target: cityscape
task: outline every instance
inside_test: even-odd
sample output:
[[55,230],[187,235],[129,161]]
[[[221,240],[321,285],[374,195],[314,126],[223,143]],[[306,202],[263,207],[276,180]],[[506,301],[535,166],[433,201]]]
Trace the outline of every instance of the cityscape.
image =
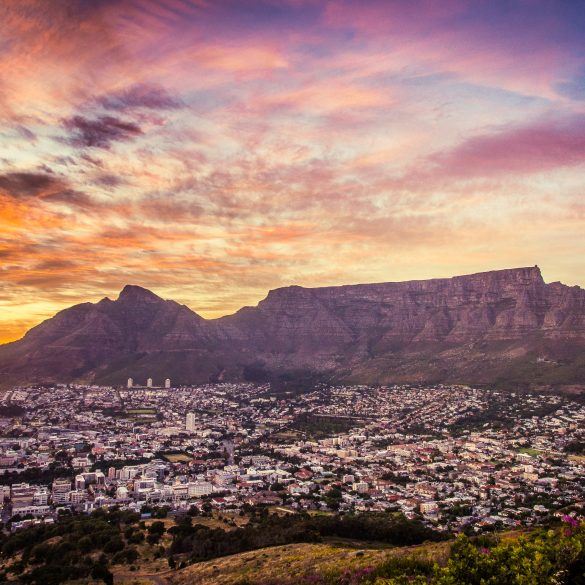
[[585,585],[585,0],[0,0],[0,585]]
[[585,429],[585,403],[570,396],[489,390],[460,386],[319,386],[300,392],[274,393],[268,384],[233,383],[171,387],[169,378],[156,387],[150,377],[143,387],[129,380],[126,387],[57,385],[44,393],[33,387],[19,387],[5,393],[1,405],[3,435],[0,439],[0,478],[4,484],[2,517],[12,531],[39,523],[54,522],[64,508],[87,514],[98,508],[115,506],[140,513],[162,505],[174,514],[194,508],[237,515],[245,505],[274,507],[292,513],[300,511],[399,511],[441,531],[476,533],[492,529],[536,525],[571,508],[581,514],[585,495],[585,459],[581,453]]

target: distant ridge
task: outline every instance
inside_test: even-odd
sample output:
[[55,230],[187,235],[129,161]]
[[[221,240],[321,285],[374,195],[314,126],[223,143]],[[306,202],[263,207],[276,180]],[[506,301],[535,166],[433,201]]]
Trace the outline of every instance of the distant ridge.
[[510,386],[561,386],[585,384],[585,291],[576,286],[545,282],[537,265],[438,279],[308,288],[293,285],[272,290],[256,307],[245,307],[232,315],[207,321],[182,304],[163,299],[147,289],[127,284],[116,299],[77,305],[63,311],[30,330],[21,340],[0,346],[0,370],[5,373],[4,384],[17,382],[88,381],[119,384],[129,378],[170,378],[179,383],[194,383],[215,380],[262,380],[297,374],[323,376],[337,380],[367,383],[406,382],[453,382]]

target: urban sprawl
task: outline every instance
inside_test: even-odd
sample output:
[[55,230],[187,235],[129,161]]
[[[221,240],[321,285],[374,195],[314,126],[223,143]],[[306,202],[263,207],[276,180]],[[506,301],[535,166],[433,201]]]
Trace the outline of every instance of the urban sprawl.
[[99,507],[119,506],[148,516],[163,507],[171,514],[196,508],[202,512],[240,513],[248,506],[270,506],[291,514],[301,510],[343,511],[396,510],[440,530],[480,532],[497,528],[536,524],[571,507],[582,507],[585,490],[585,459],[578,447],[583,444],[585,408],[575,397],[473,388],[462,386],[317,386],[295,391],[271,388],[268,384],[227,383],[173,388],[168,378],[157,388],[150,379],[143,387],[131,380],[123,387],[60,385],[50,388],[21,387],[5,392],[0,402],[0,503],[4,524],[13,531],[31,524],[54,522],[62,511],[89,513]]

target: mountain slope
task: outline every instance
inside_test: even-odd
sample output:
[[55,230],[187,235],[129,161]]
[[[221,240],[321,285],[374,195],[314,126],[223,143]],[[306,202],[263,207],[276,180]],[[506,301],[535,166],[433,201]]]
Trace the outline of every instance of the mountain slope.
[[316,288],[293,286],[273,290],[255,307],[246,307],[232,315],[207,321],[183,305],[164,300],[142,287],[126,286],[115,301],[106,298],[96,304],[84,303],[67,309],[29,331],[23,339],[0,347],[0,370],[12,381],[67,381],[75,379],[122,383],[128,377],[161,379],[168,376],[179,382],[198,382],[213,379],[242,379],[251,368],[267,375],[276,372],[305,370],[324,373],[355,382],[422,381],[585,384],[585,290],[557,283],[545,284],[537,266],[488,272],[443,279]]

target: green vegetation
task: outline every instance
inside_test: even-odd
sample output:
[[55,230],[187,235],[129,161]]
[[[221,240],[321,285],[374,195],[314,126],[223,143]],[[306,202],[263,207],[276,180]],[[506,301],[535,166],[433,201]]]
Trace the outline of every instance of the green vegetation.
[[567,444],[565,448],[565,451],[570,454],[579,455],[585,455],[585,440],[574,440]]
[[358,421],[348,418],[344,418],[320,416],[316,416],[309,414],[303,414],[297,418],[291,426],[292,429],[306,434],[307,438],[317,440],[347,432],[353,428],[361,425]]
[[[452,548],[450,559],[445,567],[436,569],[431,582],[440,585],[453,585],[465,583],[470,585],[509,584],[545,585],[553,583],[578,585],[585,583],[585,530],[583,528],[573,531],[572,529],[540,531],[514,542],[499,542],[494,546],[479,546],[465,537],[459,538]],[[391,581],[381,581],[390,585]]]
[[477,537],[473,539],[463,536],[457,539],[446,556],[439,550],[435,549],[436,558],[425,554],[425,548],[415,549],[400,555],[391,550],[382,562],[369,566],[346,565],[323,571],[315,571],[293,577],[257,579],[243,578],[238,584],[273,585],[313,584],[320,585],[549,585],[585,585],[585,527],[579,527],[571,520],[567,528],[535,531],[519,538]]
[[[538,529],[524,534],[487,535],[470,538],[462,535],[453,541],[445,541],[447,537],[399,514],[385,512],[341,515],[315,515],[301,514],[282,516],[271,514],[264,508],[252,508],[248,524],[237,526],[233,521],[227,529],[187,516],[179,517],[174,525],[168,518],[141,523],[138,514],[116,509],[99,510],[88,516],[64,514],[56,524],[34,526],[0,538],[1,555],[0,582],[10,581],[33,585],[58,585],[65,582],[110,584],[129,571],[146,574],[165,572],[169,568],[178,570],[172,581],[178,583],[192,583],[196,574],[206,574],[205,583],[215,583],[215,577],[222,577],[222,583],[265,585],[408,585],[585,585],[585,525],[566,515],[562,527]],[[224,564],[223,556],[231,577],[223,576],[216,567]],[[296,573],[282,567],[302,563],[302,571]],[[295,551],[302,551],[302,559],[294,559]],[[378,543],[372,549],[368,542]]]
[[526,454],[535,457],[539,456],[542,452],[538,450],[531,448],[526,447],[518,449],[518,453]]
[[0,405],[0,417],[19,417],[25,414],[26,410],[25,408],[19,405],[13,404],[9,404],[5,405]]
[[8,536],[3,536],[1,541],[1,556],[3,563],[4,579],[8,573],[22,583],[34,585],[57,585],[71,580],[92,578],[108,584],[114,583],[111,568],[112,564],[133,563],[138,559],[138,552],[134,545],[145,539],[138,525],[140,515],[115,509],[108,511],[100,509],[88,516],[63,515],[56,524],[43,524],[18,531]]
[[132,466],[143,465],[148,463],[152,460],[149,458],[138,458],[134,459],[120,459],[112,460],[100,459],[96,461],[92,467],[93,470],[100,470],[106,473],[111,466],[116,469],[120,469],[126,466]]
[[191,517],[184,517],[178,525],[169,530],[173,537],[170,549],[170,556],[178,555],[191,562],[198,562],[210,559],[271,546],[304,542],[319,542],[324,538],[347,538],[368,541],[375,541],[397,545],[419,544],[425,541],[438,541],[444,538],[441,534],[424,526],[420,522],[407,520],[402,514],[376,513],[367,513],[355,515],[317,515],[299,514],[292,516],[269,515],[264,509],[260,514],[254,513],[246,526],[227,531],[220,528],[214,529],[201,524],[192,525]]
[[0,475],[0,485],[10,485],[17,483],[24,482],[37,485],[46,485],[52,483],[56,478],[73,477],[75,473],[71,467],[64,467],[57,464],[53,464],[45,469],[36,468],[32,467],[25,469],[20,472],[11,472]]

